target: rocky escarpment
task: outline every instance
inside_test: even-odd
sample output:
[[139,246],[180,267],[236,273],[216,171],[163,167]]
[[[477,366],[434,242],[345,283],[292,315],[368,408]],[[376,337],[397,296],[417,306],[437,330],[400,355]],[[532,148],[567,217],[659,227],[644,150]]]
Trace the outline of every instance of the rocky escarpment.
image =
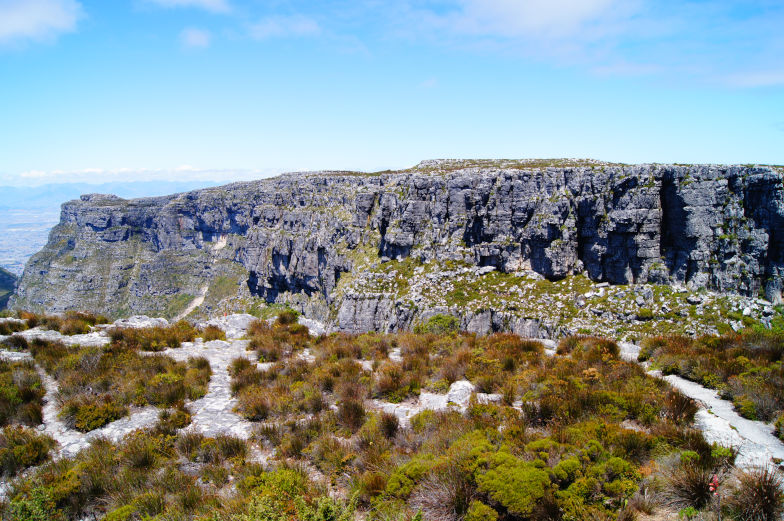
[[[593,162],[424,162],[407,171],[370,174],[327,172],[292,175],[151,199],[128,200],[94,194],[63,205],[60,224],[52,230],[48,245],[27,264],[13,306],[50,311],[87,308],[117,316],[140,313],[175,316],[197,298],[205,297],[197,313],[207,313],[230,306],[253,306],[254,300],[290,304],[308,315],[346,331],[387,330],[409,327],[436,312],[456,315],[465,327],[476,330],[511,329],[536,336],[538,328],[559,328],[558,319],[546,322],[525,306],[527,286],[539,294],[567,281],[578,309],[584,294],[594,295],[596,283],[616,285],[684,285],[695,291],[700,288],[781,302],[784,273],[784,188],[781,168],[741,166],[616,165]],[[666,303],[656,294],[640,306],[666,316]],[[492,295],[481,292],[494,283]]]
[[7,303],[11,295],[15,290],[17,281],[17,277],[13,274],[2,268],[0,268],[0,310],[5,309]]

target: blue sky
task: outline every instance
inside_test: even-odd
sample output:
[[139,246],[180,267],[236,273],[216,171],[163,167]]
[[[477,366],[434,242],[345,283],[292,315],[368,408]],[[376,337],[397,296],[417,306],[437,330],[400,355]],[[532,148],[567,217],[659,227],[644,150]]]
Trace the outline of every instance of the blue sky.
[[784,163],[784,1],[561,0],[321,0],[0,0],[0,184],[147,179],[225,179],[258,177],[282,171],[331,168],[369,170],[406,167],[426,158],[586,157],[626,162]]

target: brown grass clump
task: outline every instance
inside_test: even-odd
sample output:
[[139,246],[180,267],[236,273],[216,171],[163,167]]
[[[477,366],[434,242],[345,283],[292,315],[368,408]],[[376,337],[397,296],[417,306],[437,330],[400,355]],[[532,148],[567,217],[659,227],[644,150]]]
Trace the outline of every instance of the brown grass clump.
[[217,326],[212,325],[208,325],[203,329],[202,333],[202,337],[205,342],[216,340],[226,340],[226,334],[222,329]]
[[784,477],[780,471],[771,467],[764,467],[738,472],[738,483],[731,495],[728,502],[729,508],[738,519],[760,521],[776,521],[781,519],[784,514]]
[[709,487],[714,475],[713,471],[695,463],[686,463],[673,468],[666,476],[666,486],[662,496],[667,505],[679,510],[690,507],[700,510],[704,508],[712,501],[713,493]]
[[166,327],[135,328],[115,328],[109,331],[113,349],[153,351],[157,352],[170,348],[179,348],[183,342],[193,342],[199,333],[191,324],[185,321],[181,321]]
[[344,400],[339,405],[337,415],[338,419],[341,424],[352,432],[356,431],[361,427],[364,422],[366,413],[364,406],[359,400]]

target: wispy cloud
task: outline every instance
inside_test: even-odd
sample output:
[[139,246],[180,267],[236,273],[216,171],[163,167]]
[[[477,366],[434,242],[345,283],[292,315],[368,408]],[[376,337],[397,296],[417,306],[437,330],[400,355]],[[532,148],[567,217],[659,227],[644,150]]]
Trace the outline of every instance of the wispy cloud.
[[618,11],[621,6],[628,3],[615,0],[463,0],[459,8],[445,17],[456,30],[468,33],[493,35],[509,37],[553,37],[573,34],[575,30],[583,27],[587,24],[601,20]]
[[75,0],[0,0],[0,44],[5,44],[29,41],[42,41],[54,39],[64,33],[72,32],[76,29],[77,23],[83,14],[83,9],[81,4]]
[[202,49],[210,46],[212,37],[210,32],[206,30],[195,28],[185,28],[180,34],[180,41],[183,46],[187,48]]
[[114,182],[141,181],[183,181],[226,182],[254,180],[269,177],[283,173],[284,169],[202,169],[187,165],[169,169],[147,169],[125,168],[113,169],[91,168],[79,170],[55,170],[49,171],[33,170],[14,175],[8,174],[0,174],[0,185],[11,186],[37,186],[54,183],[77,183],[100,184]]
[[[422,40],[463,50],[523,57],[556,66],[578,67],[605,76],[660,76],[742,87],[778,86],[783,84],[784,57],[784,4],[778,1],[710,0],[689,1],[665,0],[400,0],[393,2],[378,0],[374,5],[383,5],[383,18],[389,20],[396,35],[410,39]],[[763,71],[750,74],[743,71]]]
[[231,6],[228,0],[148,0],[148,2],[164,7],[190,7],[203,9],[211,12],[222,13],[226,13],[231,11]]
[[293,15],[291,16],[273,16],[265,18],[252,25],[249,32],[252,38],[261,40],[272,38],[297,37],[309,37],[321,34],[321,28],[317,22],[313,19],[302,15]]
[[728,79],[728,83],[733,86],[740,87],[771,87],[784,86],[784,71],[758,71],[733,74]]
[[423,81],[419,84],[420,88],[427,89],[433,89],[437,87],[438,85],[438,81],[436,78],[432,77]]

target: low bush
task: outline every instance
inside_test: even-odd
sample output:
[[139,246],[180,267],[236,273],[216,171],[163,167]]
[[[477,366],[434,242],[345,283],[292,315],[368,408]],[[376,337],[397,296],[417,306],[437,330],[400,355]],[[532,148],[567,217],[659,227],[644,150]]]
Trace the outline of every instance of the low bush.
[[458,331],[459,326],[459,322],[457,318],[451,315],[437,314],[430,317],[426,322],[418,324],[414,327],[414,332],[418,334],[432,334],[441,335]]
[[191,324],[185,321],[180,321],[169,326],[163,327],[135,328],[115,328],[109,331],[113,349],[141,350],[158,352],[170,348],[179,348],[183,342],[193,342],[199,333]]
[[27,329],[27,324],[23,322],[13,321],[0,320],[0,334],[5,336],[14,334],[14,333],[23,331]]
[[115,402],[111,395],[95,396],[84,394],[78,394],[64,400],[61,405],[60,417],[68,427],[83,432],[87,432],[102,427],[127,415],[128,409],[124,406]]
[[226,334],[222,329],[217,326],[212,325],[208,325],[201,332],[203,340],[206,342],[216,340],[226,340]]
[[729,509],[739,520],[770,521],[776,521],[781,519],[784,514],[784,478],[779,470],[769,466],[740,472],[738,476],[738,483],[731,495],[728,502]]
[[151,404],[168,407],[180,404],[185,399],[197,399],[206,394],[211,372],[208,361],[202,358],[192,358],[185,362],[176,362],[170,358],[158,355],[142,356],[133,350],[115,350],[110,346],[104,349],[94,347],[82,348],[68,348],[58,343],[34,343],[30,346],[33,356],[58,380],[61,416],[70,427],[86,432],[103,426],[127,414],[127,407],[131,405],[141,406]]
[[19,426],[6,426],[0,432],[0,465],[3,477],[12,477],[20,471],[30,467],[39,465],[49,459],[51,449],[56,445],[55,441],[48,436],[39,434],[31,429]]
[[666,485],[663,497],[668,505],[678,510],[691,507],[699,510],[704,508],[711,502],[713,495],[710,485],[714,475],[713,470],[690,461],[673,468],[666,477]]
[[42,421],[42,399],[46,392],[32,362],[8,362],[0,359],[0,427],[12,423],[32,426],[39,425]]

